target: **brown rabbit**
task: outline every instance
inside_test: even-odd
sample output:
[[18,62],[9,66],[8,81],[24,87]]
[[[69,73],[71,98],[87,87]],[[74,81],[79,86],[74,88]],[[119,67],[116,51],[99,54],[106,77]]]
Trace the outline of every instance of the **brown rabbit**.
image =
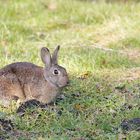
[[12,99],[19,99],[21,103],[22,102],[29,101],[27,100],[35,99],[45,104],[52,102],[59,94],[62,88],[66,86],[68,83],[68,76],[66,70],[62,67],[57,64],[58,53],[60,46],[58,46],[55,50],[51,58],[51,55],[48,48],[43,47],[41,50],[41,58],[45,66],[44,68],[31,63],[25,62],[19,62],[11,64],[8,65],[1,69],[0,70],[0,104],[4,105],[5,106],[9,105]]

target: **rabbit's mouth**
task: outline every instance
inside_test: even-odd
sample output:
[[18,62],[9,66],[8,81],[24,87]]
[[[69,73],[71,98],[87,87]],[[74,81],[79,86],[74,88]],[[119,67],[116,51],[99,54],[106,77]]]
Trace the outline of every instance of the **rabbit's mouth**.
[[65,85],[59,84],[57,84],[57,87],[61,88],[65,87]]
[[53,81],[48,78],[45,78],[46,81],[52,85],[58,88],[62,88],[66,86],[61,84],[60,84]]
[[63,84],[58,84],[58,87],[62,88],[65,87],[69,86],[69,81],[67,81],[66,84],[62,85]]

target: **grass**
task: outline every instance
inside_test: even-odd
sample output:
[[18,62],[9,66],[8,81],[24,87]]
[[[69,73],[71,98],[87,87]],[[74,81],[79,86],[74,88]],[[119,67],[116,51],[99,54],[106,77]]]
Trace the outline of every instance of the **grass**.
[[140,103],[139,99],[140,75],[140,31],[140,3],[130,2],[115,2],[111,3],[71,0],[61,0],[47,1],[43,0],[39,1],[27,0],[14,0],[10,1],[0,1],[0,61],[1,59],[0,68],[10,63],[20,61],[28,61],[43,66],[39,54],[40,46],[46,46],[52,51],[58,44],[62,45],[59,57],[59,63],[66,68],[69,74],[71,82],[70,86],[64,89],[63,93],[65,96],[65,100],[59,101],[55,107],[49,107],[48,110],[35,109],[33,113],[30,109],[23,118],[18,117],[15,112],[15,108],[7,108],[9,109],[0,108],[0,117],[12,119],[17,133],[11,134],[8,133],[11,139],[40,139],[38,140],[48,139],[52,140],[55,139],[66,140],[70,139],[75,140],[97,139],[105,140],[124,139],[140,139],[140,134],[134,130],[124,135],[121,131],[116,130],[118,129],[123,119],[130,119],[136,117],[140,117]]

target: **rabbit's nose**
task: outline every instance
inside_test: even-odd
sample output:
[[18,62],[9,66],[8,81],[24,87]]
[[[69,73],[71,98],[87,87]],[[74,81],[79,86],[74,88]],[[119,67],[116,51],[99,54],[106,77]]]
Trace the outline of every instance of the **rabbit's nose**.
[[69,83],[71,82],[67,81],[67,85],[71,84]]

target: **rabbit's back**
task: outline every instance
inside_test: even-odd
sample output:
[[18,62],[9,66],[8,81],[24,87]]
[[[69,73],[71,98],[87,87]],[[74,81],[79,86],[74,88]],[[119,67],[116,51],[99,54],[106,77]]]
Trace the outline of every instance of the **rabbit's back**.
[[19,82],[21,85],[22,87],[24,83],[25,84],[31,82],[38,82],[38,80],[42,80],[43,78],[43,68],[31,63],[25,62],[16,62],[18,63],[13,63],[6,66],[2,69],[0,71],[0,79],[4,79],[2,78],[4,77],[10,80],[11,82],[11,79],[13,83],[15,83]]

